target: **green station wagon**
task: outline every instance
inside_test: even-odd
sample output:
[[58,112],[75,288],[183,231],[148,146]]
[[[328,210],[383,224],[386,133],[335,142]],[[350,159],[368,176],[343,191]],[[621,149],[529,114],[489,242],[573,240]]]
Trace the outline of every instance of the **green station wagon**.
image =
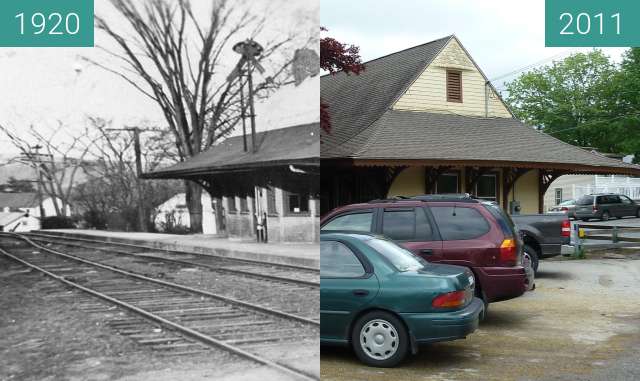
[[464,267],[429,263],[383,237],[360,233],[321,233],[321,343],[326,344],[351,345],[359,359],[368,365],[382,367],[392,367],[402,361],[410,351],[415,355],[420,344],[464,338],[476,329],[484,307],[483,302],[474,296],[474,277],[470,270]]

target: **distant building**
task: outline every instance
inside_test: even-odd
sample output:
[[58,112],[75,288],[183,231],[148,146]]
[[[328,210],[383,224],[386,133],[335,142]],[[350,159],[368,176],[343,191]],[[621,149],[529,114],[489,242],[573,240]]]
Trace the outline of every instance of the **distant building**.
[[[0,212],[23,212],[37,218],[41,217],[38,197],[37,193],[26,192],[24,193],[0,193]],[[57,216],[54,199],[50,197],[43,198],[44,217]],[[70,216],[71,214],[71,209],[68,205],[63,215]],[[62,209],[62,202],[58,197],[57,202],[58,206]]]
[[40,220],[26,213],[18,212],[0,212],[0,230],[3,232],[26,232],[34,230],[38,230],[40,227]]
[[[158,231],[166,231],[170,226],[178,227],[182,226],[186,228],[190,228],[190,216],[187,206],[185,193],[180,193],[175,195],[163,203],[156,207],[156,216],[154,222],[155,226]],[[212,206],[211,198],[208,193],[203,192],[201,197],[203,218],[202,219],[203,234],[217,234],[215,216],[215,212]]]
[[576,199],[586,194],[597,193],[616,193],[625,195],[635,200],[640,200],[640,178],[620,175],[566,175],[560,177],[551,184],[544,197],[545,210],[560,203],[560,202],[572,199]]

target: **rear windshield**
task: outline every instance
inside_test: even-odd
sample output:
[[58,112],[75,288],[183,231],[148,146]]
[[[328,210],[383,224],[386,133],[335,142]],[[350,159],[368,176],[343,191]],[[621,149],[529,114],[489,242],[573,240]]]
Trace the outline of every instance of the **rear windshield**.
[[578,205],[592,205],[594,200],[593,201],[593,196],[586,195],[581,197],[576,201],[577,206]]
[[427,264],[407,250],[390,241],[376,238],[373,238],[365,241],[366,244],[374,249],[392,263],[392,265],[402,272],[411,270],[413,271],[420,270]]
[[492,215],[497,221],[504,235],[507,236],[515,237],[515,233],[516,229],[514,224],[510,216],[504,212],[500,206],[493,203],[483,203],[483,205]]

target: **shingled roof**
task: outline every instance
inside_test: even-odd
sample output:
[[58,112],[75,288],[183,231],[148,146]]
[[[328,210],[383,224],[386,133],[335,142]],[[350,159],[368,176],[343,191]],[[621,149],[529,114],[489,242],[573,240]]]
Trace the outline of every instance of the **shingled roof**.
[[319,123],[313,123],[265,131],[256,134],[257,150],[256,154],[251,152],[251,135],[247,136],[249,151],[244,151],[243,140],[242,136],[231,137],[213,146],[206,151],[183,162],[144,175],[145,178],[183,178],[188,176],[254,169],[271,166],[291,165],[304,166],[319,166],[319,153],[320,147]]
[[29,208],[37,206],[38,202],[37,193],[29,192],[25,192],[21,193],[0,193],[0,208]]
[[514,118],[489,118],[465,116],[448,113],[436,113],[392,110],[392,105],[425,69],[454,36],[444,38],[395,53],[365,63],[366,69],[359,75],[348,75],[342,72],[323,76],[321,80],[321,99],[330,106],[332,133],[322,132],[321,159],[350,159],[363,164],[387,164],[408,165],[412,163],[429,164],[481,165],[498,167],[502,166],[532,168],[562,169],[577,173],[614,173],[640,175],[640,166],[626,163],[587,151],[540,132]]

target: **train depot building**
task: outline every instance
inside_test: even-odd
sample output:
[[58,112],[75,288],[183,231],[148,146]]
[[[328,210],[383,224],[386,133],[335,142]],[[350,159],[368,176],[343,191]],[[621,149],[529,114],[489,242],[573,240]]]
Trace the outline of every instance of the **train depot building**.
[[215,220],[215,233],[238,239],[257,239],[259,234],[263,234],[262,239],[271,242],[318,242],[319,210],[319,123],[313,123],[260,132],[256,134],[257,152],[244,151],[243,136],[231,137],[190,159],[170,167],[146,175],[147,178],[168,178],[192,180],[203,186],[211,196],[213,206],[212,213],[202,217]]
[[196,182],[206,190],[203,194],[203,233],[238,240],[249,240],[280,243],[313,243],[319,241],[320,191],[320,149],[318,76],[314,74],[279,89],[263,102],[256,104],[256,118],[255,151],[252,134],[232,136],[214,145],[204,152],[185,161],[144,175],[145,178],[184,179]]
[[515,213],[542,213],[545,192],[554,180],[565,174],[614,174],[640,176],[640,166],[626,163],[567,144],[520,122],[512,113],[455,35],[444,38],[388,55],[365,63],[365,70],[358,75],[338,73],[321,77],[321,99],[328,105],[331,118],[331,132],[322,131],[321,155],[322,159],[322,214],[341,205],[395,196],[409,196],[421,194],[466,192],[485,199],[497,202],[506,210]]

